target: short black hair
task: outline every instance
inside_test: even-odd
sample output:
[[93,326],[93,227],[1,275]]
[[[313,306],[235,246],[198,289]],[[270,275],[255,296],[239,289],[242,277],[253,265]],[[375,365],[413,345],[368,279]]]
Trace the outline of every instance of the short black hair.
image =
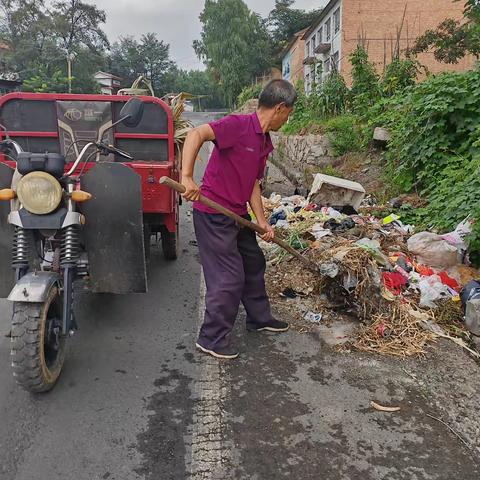
[[274,79],[267,84],[262,91],[259,97],[259,107],[272,108],[283,103],[288,107],[292,107],[297,99],[297,93],[293,85],[286,80],[280,79]]

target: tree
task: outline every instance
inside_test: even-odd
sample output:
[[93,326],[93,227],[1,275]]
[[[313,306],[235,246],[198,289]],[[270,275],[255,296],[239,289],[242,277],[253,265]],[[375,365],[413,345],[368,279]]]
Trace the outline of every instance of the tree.
[[276,44],[282,46],[287,42],[298,32],[312,25],[321,14],[322,9],[317,9],[308,11],[292,8],[296,0],[276,0],[274,9],[269,14],[267,21],[268,26],[271,31],[272,40]]
[[436,30],[428,30],[421,36],[417,40],[412,50],[414,54],[425,52],[432,50],[436,59],[441,62],[455,64],[468,53],[472,54],[478,58],[480,55],[480,0],[468,0],[465,5],[464,15],[466,19],[462,22],[452,19],[446,19],[438,26]]
[[50,10],[44,0],[0,0],[0,38],[10,46],[6,61],[8,68],[16,71],[25,82],[26,88],[35,91],[47,91],[62,92],[69,88],[63,81],[67,76],[67,54],[74,52],[76,56],[73,83],[73,91],[80,93],[94,93],[97,88],[92,78],[94,73],[105,65],[103,50],[109,44],[100,26],[106,19],[105,13],[93,6],[78,0],[56,1]]
[[43,93],[65,93],[68,88],[68,79],[61,70],[54,71],[53,74],[48,73],[43,69],[39,69],[36,75],[24,80],[23,89],[28,92]]
[[162,84],[166,74],[173,66],[173,62],[169,59],[169,52],[170,46],[157,38],[156,33],[147,33],[141,37],[140,53],[141,53],[143,61],[144,69],[143,73],[152,81],[152,85],[159,91],[166,93]]
[[43,66],[46,70],[47,75],[53,73],[52,63],[56,62],[60,54],[55,38],[52,34],[53,27],[51,19],[42,0],[0,0],[1,19],[0,24],[0,37],[9,47],[6,60],[10,68],[14,69],[24,78],[34,75]]
[[82,47],[86,47],[92,51],[97,52],[109,47],[109,41],[99,25],[106,23],[106,15],[104,11],[98,9],[96,6],[85,3],[80,0],[55,1],[51,14],[55,32],[59,39],[59,43],[62,49],[67,53],[75,52]]
[[169,45],[158,39],[155,33],[147,33],[138,41],[132,37],[120,37],[120,40],[113,45],[110,58],[111,70],[117,75],[123,78],[126,84],[131,85],[139,75],[143,75],[150,79],[156,95],[166,94],[168,89],[166,85],[167,76],[174,64],[169,57]]
[[261,74],[271,65],[271,46],[265,22],[257,15],[251,12],[242,0],[206,0],[204,8],[200,16],[202,25],[201,40],[194,41],[194,48],[199,58],[205,62],[211,74],[220,84],[228,105],[232,105],[244,86],[249,84],[254,77]]
[[78,48],[73,64],[72,93],[100,93],[100,86],[93,76],[100,70],[105,70],[107,66],[107,59],[103,53],[92,52],[87,48]]
[[179,69],[174,66],[167,75],[165,82],[166,88],[172,92],[185,92],[206,97],[199,100],[203,108],[213,109],[214,108],[225,108],[225,103],[220,88],[213,80],[209,73],[205,71],[193,70],[188,71]]

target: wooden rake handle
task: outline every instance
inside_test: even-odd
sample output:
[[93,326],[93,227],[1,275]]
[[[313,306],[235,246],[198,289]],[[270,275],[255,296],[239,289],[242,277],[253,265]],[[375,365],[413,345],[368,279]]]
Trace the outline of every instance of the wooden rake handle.
[[[238,215],[214,201],[202,195],[200,195],[199,201],[205,205],[230,218],[236,221],[237,223],[254,231],[261,235],[268,233],[258,225]],[[272,241],[300,260],[309,268],[318,271],[316,265],[307,258],[299,253],[287,243],[281,239],[275,236]],[[187,190],[184,186],[168,177],[165,176],[160,179],[160,185],[165,185],[182,194]]]

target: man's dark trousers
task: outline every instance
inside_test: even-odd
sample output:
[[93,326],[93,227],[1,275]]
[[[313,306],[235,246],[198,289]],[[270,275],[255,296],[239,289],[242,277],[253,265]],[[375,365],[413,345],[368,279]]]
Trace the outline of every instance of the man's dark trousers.
[[199,343],[205,348],[214,350],[228,346],[230,341],[230,334],[233,328],[241,300],[247,313],[247,325],[256,328],[268,324],[272,319],[269,301],[266,293],[264,277],[266,264],[264,255],[257,242],[255,233],[247,228],[241,227],[233,220],[221,214],[211,214],[194,210],[193,217],[197,241],[207,289],[205,318],[199,334]]

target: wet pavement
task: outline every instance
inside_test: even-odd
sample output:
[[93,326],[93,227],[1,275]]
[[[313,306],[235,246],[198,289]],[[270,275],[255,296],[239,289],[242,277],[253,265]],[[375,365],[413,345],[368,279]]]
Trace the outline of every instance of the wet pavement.
[[[9,340],[3,336],[9,330],[10,305],[0,300],[0,423],[0,480],[183,480],[362,479],[450,480],[480,478],[479,454],[468,449],[442,424],[428,415],[443,416],[421,382],[410,374],[416,363],[336,351],[314,334],[302,335],[292,331],[281,335],[245,333],[243,314],[238,320],[234,338],[242,356],[232,363],[218,362],[194,351],[193,347],[203,308],[203,286],[196,247],[188,242],[194,239],[190,206],[182,207],[182,254],[178,262],[164,262],[159,248],[153,248],[149,271],[149,294],[123,296],[82,294],[77,301],[77,318],[81,329],[69,344],[68,360],[58,385],[49,395],[32,396],[17,388],[9,370]],[[400,413],[377,412],[369,406],[372,400],[388,405],[401,405]]]

